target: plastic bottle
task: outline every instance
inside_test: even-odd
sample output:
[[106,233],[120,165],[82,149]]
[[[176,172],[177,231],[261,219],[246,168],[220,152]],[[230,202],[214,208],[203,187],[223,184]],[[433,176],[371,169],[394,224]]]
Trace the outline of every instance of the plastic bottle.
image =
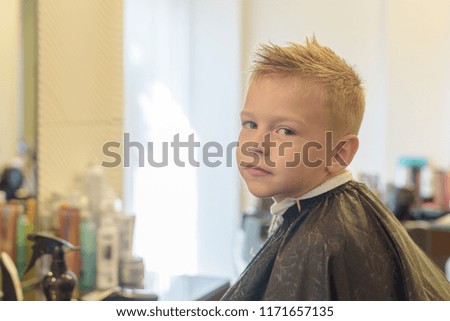
[[103,216],[100,222],[100,226],[97,231],[97,247],[96,264],[97,270],[96,281],[97,289],[103,290],[118,286],[119,282],[119,235],[117,226],[115,224],[112,216]]
[[3,218],[5,209],[6,201],[6,193],[2,190],[0,190],[0,250],[2,249],[2,245],[3,233],[4,230],[3,225],[6,224],[6,223]]
[[17,231],[16,236],[16,264],[18,272],[20,278],[22,279],[25,268],[27,260],[26,256],[27,252],[26,245],[26,236],[30,231],[30,223],[27,216],[24,212],[23,206],[20,206],[20,213],[17,219],[17,223],[16,227]]
[[96,281],[96,237],[97,233],[95,224],[91,218],[90,212],[86,210],[82,210],[81,213],[82,220],[80,224],[80,240],[81,262],[81,272],[79,284],[79,287],[81,294],[85,294],[95,289]]
[[72,293],[77,281],[75,274],[68,270],[66,264],[64,257],[64,252],[62,248],[58,246],[55,246],[52,258],[52,263],[50,271],[44,278],[42,281],[43,290],[47,300],[50,301],[71,301]]
[[91,164],[88,168],[86,173],[85,180],[85,192],[88,197],[88,209],[92,216],[92,219],[97,226],[99,226],[101,207],[103,200],[105,192],[104,174],[103,169],[100,165],[96,164]]

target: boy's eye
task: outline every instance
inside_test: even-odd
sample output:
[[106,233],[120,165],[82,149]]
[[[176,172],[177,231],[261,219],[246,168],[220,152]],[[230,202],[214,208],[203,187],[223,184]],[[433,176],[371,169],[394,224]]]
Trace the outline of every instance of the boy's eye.
[[280,128],[277,132],[282,135],[292,135],[295,133],[291,130],[286,128]]
[[255,122],[251,121],[246,121],[242,123],[242,125],[244,128],[251,129],[255,129],[257,128],[257,124]]

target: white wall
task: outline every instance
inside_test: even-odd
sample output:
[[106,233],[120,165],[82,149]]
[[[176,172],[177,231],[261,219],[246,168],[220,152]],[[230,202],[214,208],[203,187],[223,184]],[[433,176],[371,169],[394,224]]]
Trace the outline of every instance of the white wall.
[[13,0],[1,0],[0,3],[0,169],[16,155],[18,139],[20,139],[22,112],[22,24],[21,1]]
[[258,43],[270,41],[281,43],[289,41],[304,41],[305,37],[315,34],[321,43],[330,47],[357,69],[363,78],[367,97],[366,114],[360,134],[361,146],[351,166],[353,170],[381,174],[384,180],[392,180],[397,156],[405,154],[424,155],[437,164],[448,169],[450,165],[450,125],[450,96],[448,86],[450,74],[449,46],[450,38],[450,12],[447,0],[418,1],[404,1],[400,0],[386,1],[371,0],[367,1],[351,0],[334,1],[330,0],[309,1],[305,0],[250,0],[243,2],[243,28],[244,40],[243,47],[244,67],[248,67],[248,57]]
[[[423,155],[428,156],[435,165],[449,170],[450,163],[450,3],[446,0],[439,0],[421,1],[417,0],[405,1],[386,1],[388,75],[386,79],[388,100],[387,137],[386,145],[387,149],[387,159],[390,165],[394,162],[397,155],[404,154]],[[389,166],[386,171],[392,174],[393,167]]]

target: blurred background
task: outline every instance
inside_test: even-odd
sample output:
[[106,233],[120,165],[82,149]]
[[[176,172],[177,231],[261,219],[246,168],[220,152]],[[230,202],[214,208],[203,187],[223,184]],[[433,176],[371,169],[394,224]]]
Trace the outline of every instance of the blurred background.
[[[356,178],[368,184],[402,220],[415,221],[411,229],[419,229],[418,243],[445,269],[450,243],[445,237],[433,245],[430,227],[447,228],[450,197],[450,9],[448,0],[366,0],[78,0],[0,0],[0,163],[2,203],[20,202],[18,216],[26,214],[33,230],[54,232],[79,245],[84,230],[70,232],[70,225],[91,221],[97,230],[97,245],[88,245],[99,253],[98,237],[107,231],[97,229],[112,223],[108,218],[133,219],[129,232],[117,232],[130,241],[127,255],[145,263],[145,270],[180,275],[206,275],[233,280],[264,241],[270,201],[253,198],[241,183],[231,147],[240,129],[239,114],[246,92],[252,53],[260,43],[303,42],[314,34],[320,43],[330,47],[354,67],[362,77],[366,91],[366,111],[360,135],[360,149],[350,168]],[[175,166],[170,143],[177,133],[184,143],[192,133],[199,145],[194,155],[200,166],[189,165],[187,150],[181,150],[179,157],[187,162],[185,167]],[[14,244],[22,235],[9,236],[13,227],[3,214],[0,237],[3,249],[17,256]],[[216,142],[224,148],[216,167],[206,166],[201,162],[207,142]],[[159,167],[149,164],[163,160],[164,142],[169,142],[169,166]],[[121,160],[117,166],[101,166],[114,160],[104,145],[109,142]],[[68,208],[76,210],[76,221],[61,222]],[[430,247],[439,244],[437,255]],[[120,254],[116,266],[125,262]]]

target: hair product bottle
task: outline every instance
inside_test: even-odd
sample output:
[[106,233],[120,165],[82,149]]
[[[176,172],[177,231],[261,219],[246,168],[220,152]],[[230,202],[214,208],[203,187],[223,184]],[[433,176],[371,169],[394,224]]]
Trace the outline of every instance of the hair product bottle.
[[90,214],[86,209],[81,211],[82,220],[80,224],[80,240],[81,262],[81,271],[80,276],[79,287],[81,294],[87,293],[95,289],[96,269],[96,225],[92,220]]
[[77,281],[75,274],[67,269],[67,267],[64,256],[64,250],[59,246],[55,246],[53,252],[51,269],[49,273],[46,275],[42,281],[43,290],[47,300],[50,301],[71,301],[72,293]]
[[119,236],[118,229],[114,222],[113,218],[105,215],[101,220],[100,226],[97,231],[97,256],[96,254],[97,272],[96,281],[97,289],[107,289],[118,286],[119,282]]

